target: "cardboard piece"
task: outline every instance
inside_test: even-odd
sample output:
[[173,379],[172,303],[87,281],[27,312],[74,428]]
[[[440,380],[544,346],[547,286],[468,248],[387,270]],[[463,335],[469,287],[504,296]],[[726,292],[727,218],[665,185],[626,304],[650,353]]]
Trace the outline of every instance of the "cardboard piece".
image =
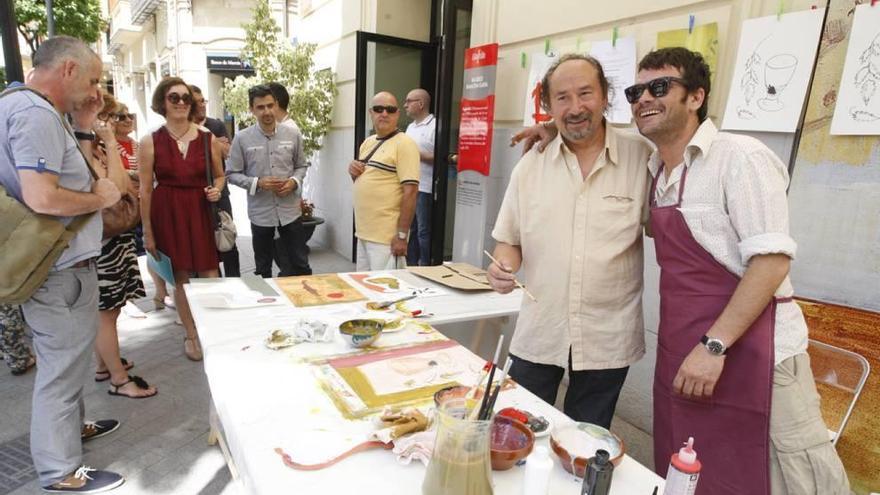
[[427,279],[452,288],[462,290],[492,290],[487,279],[485,270],[466,263],[447,263],[439,266],[416,266],[406,268],[409,272]]

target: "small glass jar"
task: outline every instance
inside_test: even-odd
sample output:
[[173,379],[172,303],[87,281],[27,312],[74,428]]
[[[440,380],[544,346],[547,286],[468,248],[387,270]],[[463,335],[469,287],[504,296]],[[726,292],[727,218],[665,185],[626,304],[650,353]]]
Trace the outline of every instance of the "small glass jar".
[[464,398],[446,400],[438,409],[438,427],[434,450],[422,486],[422,495],[492,495],[490,451],[490,436],[492,420],[477,421],[467,419],[469,411]]

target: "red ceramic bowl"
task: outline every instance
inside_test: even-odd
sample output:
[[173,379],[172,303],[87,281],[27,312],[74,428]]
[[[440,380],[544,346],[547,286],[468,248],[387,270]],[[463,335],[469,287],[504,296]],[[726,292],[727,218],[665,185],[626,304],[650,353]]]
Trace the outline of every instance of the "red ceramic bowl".
[[524,424],[511,418],[500,416],[495,416],[491,431],[490,446],[491,464],[493,470],[502,471],[510,469],[521,459],[525,458],[532,451],[535,439],[532,431]]
[[578,477],[583,478],[588,463],[595,454],[596,450],[601,448],[609,452],[612,464],[617,467],[622,460],[625,452],[623,442],[619,437],[603,427],[588,423],[579,422],[559,428],[553,430],[550,437],[550,446],[559,458],[564,469]]

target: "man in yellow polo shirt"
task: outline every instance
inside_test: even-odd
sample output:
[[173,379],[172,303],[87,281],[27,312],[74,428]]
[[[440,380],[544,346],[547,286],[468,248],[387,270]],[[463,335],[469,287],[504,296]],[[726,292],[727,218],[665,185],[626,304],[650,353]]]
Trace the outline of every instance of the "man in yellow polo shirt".
[[360,147],[357,159],[350,162],[349,171],[354,183],[355,234],[357,238],[357,271],[406,268],[407,240],[415,209],[420,173],[420,157],[418,147],[412,139],[398,129],[399,108],[396,96],[387,92],[380,92],[373,97],[369,111],[376,134],[366,138]]

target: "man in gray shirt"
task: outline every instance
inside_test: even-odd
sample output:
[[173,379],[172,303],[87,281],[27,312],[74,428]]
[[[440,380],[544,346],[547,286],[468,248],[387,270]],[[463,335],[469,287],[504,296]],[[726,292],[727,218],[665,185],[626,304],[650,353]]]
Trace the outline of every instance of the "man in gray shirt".
[[290,247],[296,245],[303,234],[301,224],[295,221],[301,216],[301,187],[308,165],[305,159],[300,132],[289,126],[276,124],[275,108],[277,103],[270,88],[265,85],[257,85],[249,89],[249,107],[257,123],[237,133],[233,141],[226,167],[226,173],[229,182],[248,191],[248,214],[251,222],[252,238],[256,268],[255,273],[265,278],[272,277],[272,269],[274,237],[276,229],[291,256],[279,267],[281,276],[306,275],[311,273],[307,259]]
[[[83,425],[83,388],[91,373],[91,356],[98,325],[98,290],[95,258],[101,254],[102,220],[99,212],[75,235],[50,272],[47,280],[22,307],[26,321],[33,331],[33,343],[38,362],[33,394],[30,433],[31,453],[43,490],[55,493],[91,493],[115,488],[125,481],[119,474],[87,468],[82,463],[82,442],[106,434],[118,427],[118,421],[108,419]],[[77,130],[91,136],[98,106],[102,103],[100,84],[102,65],[100,58],[82,41],[61,35],[43,42],[33,56],[34,69],[27,90],[14,90],[0,99],[0,181],[9,195],[37,213],[54,216],[66,224],[78,215],[87,215],[114,204],[120,199],[119,189],[108,179],[93,180],[71,128],[61,115],[70,112]]]

